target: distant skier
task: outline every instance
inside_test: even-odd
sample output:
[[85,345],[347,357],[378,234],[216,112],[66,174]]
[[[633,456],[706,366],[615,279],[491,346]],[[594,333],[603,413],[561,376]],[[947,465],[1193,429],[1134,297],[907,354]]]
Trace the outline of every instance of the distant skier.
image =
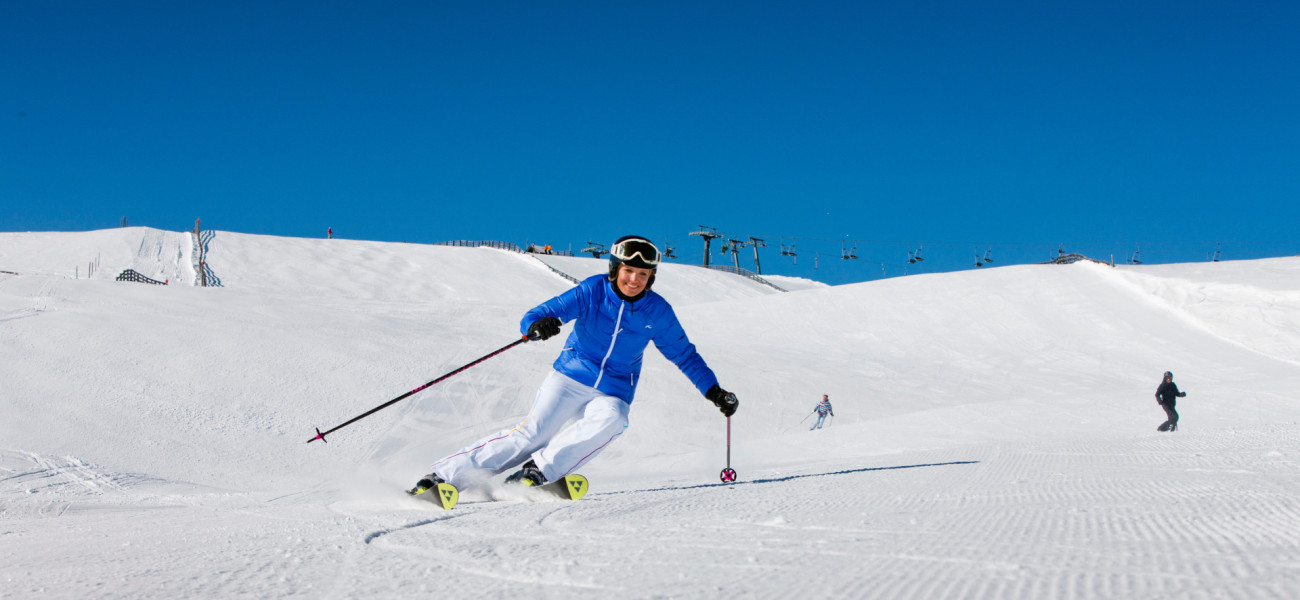
[[1176,398],[1185,397],[1186,393],[1180,391],[1173,381],[1172,372],[1166,371],[1162,382],[1155,393],[1158,402],[1167,415],[1167,419],[1157,430],[1173,432],[1177,430],[1179,416],[1175,409]]
[[809,431],[822,428],[827,415],[833,417],[834,415],[832,406],[828,399],[828,395],[824,394],[822,400],[815,406],[814,411],[817,415],[817,419]]
[[330,228],[327,228],[327,239],[332,239],[332,227],[328,227]]
[[644,237],[626,236],[616,240],[610,251],[608,273],[589,277],[576,286],[526,312],[519,328],[531,340],[544,340],[559,334],[563,322],[575,323],[550,374],[539,389],[529,414],[515,427],[488,436],[433,464],[431,473],[419,481],[410,493],[419,494],[444,482],[457,487],[468,486],[522,465],[505,481],[537,486],[573,474],[623,433],[627,426],[630,407],[639,379],[645,347],[651,342],[728,418],[738,409],[738,398],[718,385],[718,380],[687,337],[669,302],[651,290],[661,253]]

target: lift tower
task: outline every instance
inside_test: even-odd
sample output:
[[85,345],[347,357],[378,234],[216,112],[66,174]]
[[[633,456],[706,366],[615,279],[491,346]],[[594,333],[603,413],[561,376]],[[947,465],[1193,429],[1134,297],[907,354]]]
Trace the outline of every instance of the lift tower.
[[704,249],[704,257],[703,266],[707,268],[710,263],[711,240],[723,237],[715,228],[701,225],[699,231],[692,232],[688,235],[695,236],[699,236],[703,238],[705,244]]

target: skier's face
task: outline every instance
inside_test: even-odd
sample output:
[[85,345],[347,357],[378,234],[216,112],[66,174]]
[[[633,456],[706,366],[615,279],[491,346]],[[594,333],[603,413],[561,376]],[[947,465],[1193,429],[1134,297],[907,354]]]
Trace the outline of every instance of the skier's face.
[[616,283],[621,293],[626,296],[633,297],[639,294],[644,290],[652,272],[650,269],[640,268],[624,265],[620,265],[618,274],[616,278]]

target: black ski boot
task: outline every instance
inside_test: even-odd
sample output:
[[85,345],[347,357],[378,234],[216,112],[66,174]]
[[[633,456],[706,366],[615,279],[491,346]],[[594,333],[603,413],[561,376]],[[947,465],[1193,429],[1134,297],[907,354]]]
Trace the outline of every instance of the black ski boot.
[[445,481],[435,473],[430,473],[423,478],[410,490],[407,493],[413,496],[422,494],[429,490],[434,488],[439,484],[445,483]]
[[521,470],[507,477],[506,483],[516,483],[526,486],[541,486],[545,484],[547,480],[542,473],[533,460],[530,460],[524,464]]

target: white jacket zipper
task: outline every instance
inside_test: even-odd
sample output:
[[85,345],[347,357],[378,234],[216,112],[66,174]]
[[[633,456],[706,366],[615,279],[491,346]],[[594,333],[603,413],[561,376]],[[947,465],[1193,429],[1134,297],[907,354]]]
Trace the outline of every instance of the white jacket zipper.
[[618,334],[620,330],[621,322],[621,318],[624,311],[624,307],[625,303],[620,302],[620,309],[616,319],[615,326],[610,345],[605,356],[602,359],[598,376],[592,387],[597,389],[603,376],[606,363],[608,359],[612,354]]

